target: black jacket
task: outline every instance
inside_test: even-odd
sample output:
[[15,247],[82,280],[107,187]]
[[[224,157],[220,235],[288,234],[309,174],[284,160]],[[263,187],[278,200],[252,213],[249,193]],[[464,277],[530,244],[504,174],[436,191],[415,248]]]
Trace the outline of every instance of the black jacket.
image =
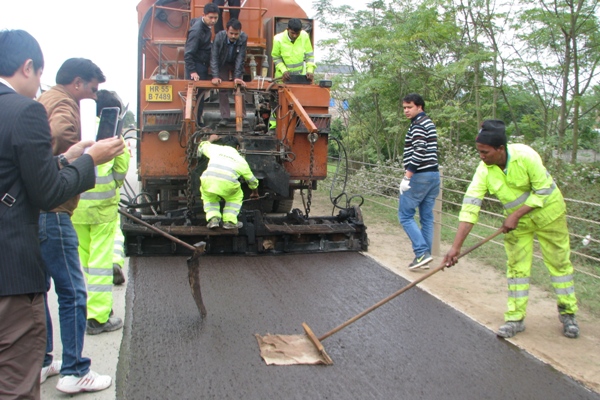
[[38,222],[40,209],[49,210],[61,204],[77,194],[94,187],[95,183],[94,165],[91,156],[84,154],[68,166],[59,171],[57,160],[52,154],[50,129],[46,112],[42,104],[19,94],[0,82],[0,198],[8,192],[17,199],[11,208],[1,203],[3,214],[0,218],[0,296],[7,296],[46,292],[45,268],[41,255],[38,236]]
[[198,72],[195,64],[202,64],[208,67],[210,63],[211,55],[211,39],[212,35],[211,28],[204,23],[201,18],[190,26],[186,42],[184,55],[186,76],[189,76],[193,72],[199,73]]
[[[219,77],[219,71],[220,67],[224,66],[226,62],[228,49],[228,40],[226,31],[221,31],[216,34],[213,45],[210,65],[213,78]],[[242,79],[244,72],[244,67],[248,36],[243,32],[241,32],[239,37],[234,46],[235,61],[234,66],[234,78]]]

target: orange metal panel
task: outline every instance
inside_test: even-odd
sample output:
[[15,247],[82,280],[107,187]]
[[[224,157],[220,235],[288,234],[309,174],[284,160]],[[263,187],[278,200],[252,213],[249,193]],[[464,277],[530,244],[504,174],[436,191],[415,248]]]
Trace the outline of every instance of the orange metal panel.
[[179,144],[177,134],[171,134],[170,139],[166,142],[159,141],[157,133],[145,133],[142,137],[140,145],[141,158],[140,159],[140,175],[145,178],[187,178],[187,164],[185,161],[185,153]]
[[[294,142],[291,148],[296,157],[294,161],[284,163],[284,167],[289,174],[291,180],[297,180],[308,179],[310,175],[310,144],[307,133],[296,133]],[[313,179],[325,179],[327,174],[328,139],[327,135],[320,135],[314,146],[314,156]]]
[[319,107],[325,108],[321,113],[327,113],[330,99],[330,92],[329,88],[322,88],[317,85],[292,85],[287,85],[308,113],[318,113],[315,111],[311,111],[312,108]]

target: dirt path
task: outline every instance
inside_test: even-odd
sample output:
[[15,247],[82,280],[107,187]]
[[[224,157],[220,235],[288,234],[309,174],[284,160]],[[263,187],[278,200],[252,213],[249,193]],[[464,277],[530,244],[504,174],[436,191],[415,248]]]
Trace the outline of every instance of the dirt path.
[[[581,337],[575,340],[562,336],[562,325],[558,320],[554,295],[531,285],[526,326],[526,331],[508,340],[548,364],[579,381],[589,388],[600,393],[600,320],[581,309],[577,316],[581,331]],[[503,323],[503,315],[506,305],[506,280],[503,274],[496,271],[493,267],[485,265],[485,261],[466,256],[455,267],[442,271],[421,283],[420,287],[471,318],[477,322],[494,331]],[[422,270],[415,272],[408,270],[407,266],[413,258],[410,242],[399,224],[385,223],[370,223],[371,219],[367,213],[364,217],[370,242],[367,254],[384,266],[410,281],[427,272]],[[312,204],[312,215],[327,215],[331,213],[327,196],[318,192]],[[438,266],[442,257],[435,257],[432,266]],[[449,246],[442,245],[442,255],[446,252]]]

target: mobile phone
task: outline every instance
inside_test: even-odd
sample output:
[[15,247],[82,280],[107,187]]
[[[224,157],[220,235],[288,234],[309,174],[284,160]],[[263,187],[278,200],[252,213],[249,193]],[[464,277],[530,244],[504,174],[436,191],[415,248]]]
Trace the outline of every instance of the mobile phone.
[[101,110],[100,120],[97,133],[96,140],[97,141],[108,138],[113,137],[119,134],[118,125],[119,127],[119,119],[120,109],[117,107],[106,107]]

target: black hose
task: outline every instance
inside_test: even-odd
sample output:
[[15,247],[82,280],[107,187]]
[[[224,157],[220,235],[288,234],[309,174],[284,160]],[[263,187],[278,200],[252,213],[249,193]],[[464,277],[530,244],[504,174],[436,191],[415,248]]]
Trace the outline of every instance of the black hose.
[[[330,189],[330,200],[333,206],[332,212],[332,216],[336,208],[341,209],[345,209],[351,207],[351,204],[354,199],[360,199],[358,206],[360,207],[364,202],[364,197],[360,195],[355,195],[349,196],[346,192],[346,187],[348,179],[348,158],[346,150],[341,140],[334,136],[330,136],[329,139],[335,141],[338,146],[339,152],[335,171],[332,179],[332,183]],[[341,192],[340,194],[334,197],[333,195],[337,179],[340,172],[340,166],[342,159],[342,152],[345,163],[343,182]],[[343,208],[339,205],[343,197],[345,200],[345,205]]]

